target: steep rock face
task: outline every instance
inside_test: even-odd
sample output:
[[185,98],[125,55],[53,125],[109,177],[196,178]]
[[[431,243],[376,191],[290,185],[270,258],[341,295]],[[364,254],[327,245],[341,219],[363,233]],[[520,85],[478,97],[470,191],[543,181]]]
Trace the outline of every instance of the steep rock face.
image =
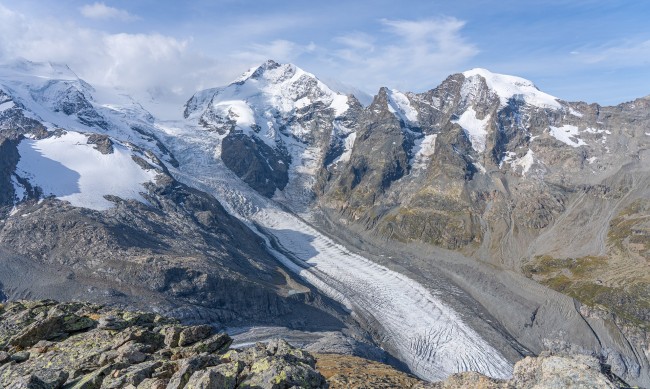
[[19,156],[16,145],[17,142],[0,136],[0,206],[12,205],[15,201],[15,195],[14,186],[12,180],[14,171],[18,162]]
[[[359,163],[351,162],[347,171],[334,178],[332,189],[323,196],[325,206],[341,209],[355,215],[355,219],[375,218],[379,233],[403,241],[418,240],[453,249],[479,246],[486,231],[481,225],[482,217],[492,199],[500,197],[505,182],[491,182],[491,172],[517,176],[526,175],[534,164],[533,152],[517,155],[543,127],[555,124],[555,112],[569,109],[553,98],[539,91],[528,81],[508,76],[494,75],[480,68],[466,73],[451,76],[437,88],[429,92],[417,95],[392,91],[390,100],[379,109],[376,104],[367,110],[370,119],[362,125],[369,129],[373,120],[385,123],[398,120],[403,140],[389,140],[389,144],[400,144],[406,157],[383,152],[388,161],[382,165],[401,166],[404,173],[397,176],[400,180],[388,192],[384,183],[367,182],[371,187],[364,192],[374,194],[373,200],[362,209],[357,209],[357,195],[345,195],[345,188],[358,177]],[[362,160],[378,144],[378,140],[358,137],[350,161]],[[559,211],[552,206],[543,208],[551,211],[538,216],[538,220],[527,219],[518,223],[522,229],[538,229],[548,225],[548,218]],[[385,171],[381,166],[365,166],[363,170],[368,176]],[[530,190],[539,193],[539,187]],[[524,201],[519,207],[527,207]]]
[[[375,199],[383,195],[393,182],[401,177],[408,171],[408,156],[406,152],[412,140],[403,133],[402,124],[388,109],[390,103],[387,89],[382,89],[367,110],[377,114],[363,116],[360,121],[363,129],[356,134],[355,141],[355,147],[345,167],[346,171],[342,175],[334,195],[338,198],[351,200],[350,206],[356,208],[367,209],[375,203]],[[364,215],[366,224],[371,226],[374,222],[373,217]],[[353,213],[351,217],[359,220],[359,216]]]
[[256,137],[250,137],[243,134],[235,134],[229,133],[223,140],[221,157],[225,164],[246,183],[267,197],[272,197],[277,189],[282,190],[286,187],[289,177],[288,167],[290,166],[291,160],[287,154],[269,146]]

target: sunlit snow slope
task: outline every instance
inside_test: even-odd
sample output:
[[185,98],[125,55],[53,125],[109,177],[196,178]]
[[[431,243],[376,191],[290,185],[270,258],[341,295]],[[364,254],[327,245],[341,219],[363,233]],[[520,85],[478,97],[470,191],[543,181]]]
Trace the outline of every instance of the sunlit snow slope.
[[[103,197],[107,195],[118,196],[125,199],[145,200],[139,193],[145,191],[143,184],[155,179],[156,174],[155,170],[145,170],[132,159],[132,151],[121,145],[115,145],[113,153],[103,154],[88,143],[87,135],[75,132],[69,132],[59,137],[52,137],[40,140],[25,139],[19,145],[20,158],[16,173],[42,189],[44,197],[52,195],[75,206],[99,210],[106,210],[114,205]],[[17,182],[15,187],[21,187]]]

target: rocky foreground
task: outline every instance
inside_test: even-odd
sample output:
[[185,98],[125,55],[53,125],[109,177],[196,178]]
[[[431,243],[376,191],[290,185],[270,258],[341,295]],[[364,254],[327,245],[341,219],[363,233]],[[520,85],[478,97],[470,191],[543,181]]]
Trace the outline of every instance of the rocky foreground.
[[330,354],[312,355],[281,340],[274,340],[266,344],[260,343],[242,350],[229,348],[233,340],[225,333],[215,333],[210,325],[185,326],[175,320],[151,313],[125,311],[84,303],[62,303],[46,301],[15,301],[0,305],[0,387],[16,389],[21,388],[45,389],[70,388],[78,389],[121,388],[153,389],[158,388],[267,388],[271,389],[294,388],[551,388],[614,388],[625,387],[622,382],[617,382],[595,358],[582,355],[546,355],[535,358],[527,358],[517,363],[511,380],[495,380],[472,372],[455,375],[443,382],[427,383],[384,365],[355,357]]

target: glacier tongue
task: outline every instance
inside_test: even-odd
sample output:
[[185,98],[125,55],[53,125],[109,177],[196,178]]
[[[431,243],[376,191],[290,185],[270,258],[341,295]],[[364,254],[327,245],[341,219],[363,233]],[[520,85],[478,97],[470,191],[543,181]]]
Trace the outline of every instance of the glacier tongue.
[[457,372],[473,370],[495,377],[509,377],[513,366],[475,331],[462,321],[458,314],[422,286],[407,277],[352,252],[321,234],[301,219],[287,211],[276,203],[256,193],[225,167],[221,160],[214,157],[214,151],[219,148],[220,137],[181,122],[160,127],[181,160],[179,170],[174,172],[179,180],[210,193],[220,200],[229,212],[246,222],[267,241],[269,250],[286,266],[329,296],[351,309],[353,315],[378,324],[382,334],[382,345],[391,350],[416,374],[426,379],[438,380]]

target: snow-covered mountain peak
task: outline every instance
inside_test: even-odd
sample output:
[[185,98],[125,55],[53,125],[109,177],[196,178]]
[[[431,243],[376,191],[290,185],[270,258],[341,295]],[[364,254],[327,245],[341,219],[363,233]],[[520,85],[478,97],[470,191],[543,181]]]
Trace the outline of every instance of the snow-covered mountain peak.
[[268,123],[268,118],[275,116],[274,112],[286,117],[315,104],[321,104],[334,110],[336,116],[343,114],[348,108],[348,97],[334,91],[313,75],[292,64],[282,64],[269,60],[258,67],[249,70],[228,86],[209,89],[196,93],[186,104],[185,117],[201,120],[205,123],[221,124],[232,121],[246,128],[256,124],[263,127]]
[[243,83],[250,79],[262,81],[269,83],[279,83],[292,77],[298,71],[303,71],[292,64],[280,64],[272,60],[267,60],[266,62],[256,67],[251,68],[236,80],[232,83]]
[[[0,65],[0,90],[29,114],[38,120],[50,123],[53,127],[74,128],[84,131],[93,131],[92,127],[99,127],[105,130],[108,123],[113,122],[111,127],[120,126],[117,122],[134,122],[150,124],[154,119],[148,111],[125,91],[103,86],[93,86],[82,79],[67,65],[48,62],[34,62],[22,59],[18,59]],[[115,120],[106,120],[110,116],[115,116]],[[130,123],[125,127],[131,127]]]
[[67,65],[50,62],[34,62],[24,59],[15,59],[0,65],[0,78],[16,80],[20,80],[26,77],[47,80],[55,79],[58,80],[79,80],[79,78]]
[[557,98],[541,91],[529,80],[519,77],[494,73],[482,68],[475,68],[462,73],[466,80],[463,86],[463,94],[470,94],[480,87],[480,81],[484,80],[488,88],[498,96],[502,105],[507,105],[511,99],[522,101],[530,105],[542,108],[547,108],[560,109],[562,107]]
[[0,85],[18,95],[26,95],[24,96],[14,96],[19,98],[30,96],[35,100],[55,100],[61,95],[73,93],[83,93],[87,99],[92,100],[93,87],[78,77],[67,65],[48,62],[34,62],[22,59],[17,59],[1,65],[0,66]]
[[337,115],[342,114],[347,108],[347,97],[334,91],[313,75],[292,64],[280,64],[272,60],[269,60],[253,70],[250,70],[232,84],[238,86],[235,91],[249,99],[251,94],[255,95],[260,93],[266,97],[266,102],[275,106],[282,112],[288,113],[295,109],[299,109],[319,101],[331,106],[336,111]]

